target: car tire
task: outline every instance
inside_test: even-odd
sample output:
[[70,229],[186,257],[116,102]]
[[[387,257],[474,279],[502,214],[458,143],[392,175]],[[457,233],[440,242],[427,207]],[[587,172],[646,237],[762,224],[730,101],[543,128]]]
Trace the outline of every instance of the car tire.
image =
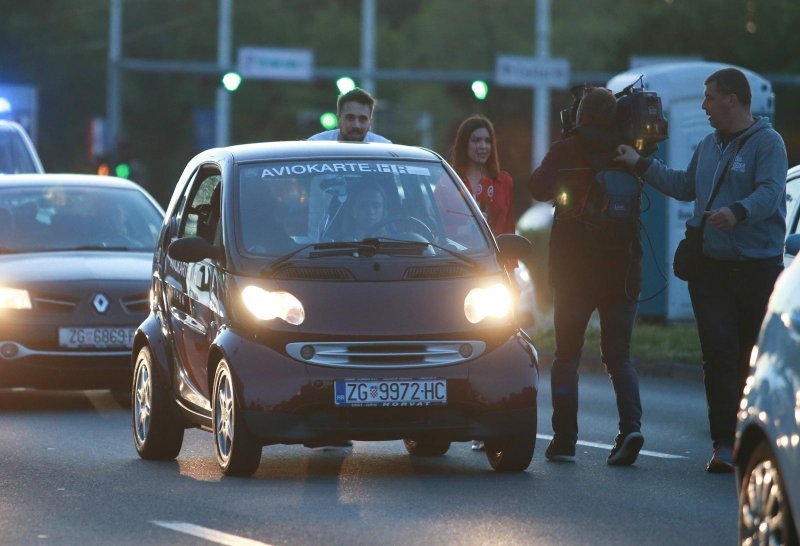
[[431,457],[442,456],[449,450],[451,442],[449,440],[435,439],[428,438],[426,439],[405,439],[403,440],[405,447],[409,454],[416,456],[424,456]]
[[212,430],[217,461],[223,474],[230,476],[250,476],[256,471],[260,463],[262,446],[248,429],[241,412],[237,393],[233,383],[233,377],[227,362],[223,359],[218,364],[214,379],[212,395]]
[[534,452],[536,437],[535,429],[532,433],[512,437],[494,438],[485,439],[485,449],[487,458],[491,466],[495,471],[502,472],[521,472],[526,470],[530,464]]
[[773,453],[767,443],[761,443],[754,451],[749,460],[743,474],[739,496],[739,544],[751,543],[758,544],[797,544],[798,536],[794,525],[783,479]]
[[177,409],[167,386],[153,368],[149,347],[145,346],[138,351],[133,377],[130,406],[132,415],[133,432],[135,448],[141,458],[149,460],[171,460],[176,458],[181,450],[184,434],[184,428],[178,417]]

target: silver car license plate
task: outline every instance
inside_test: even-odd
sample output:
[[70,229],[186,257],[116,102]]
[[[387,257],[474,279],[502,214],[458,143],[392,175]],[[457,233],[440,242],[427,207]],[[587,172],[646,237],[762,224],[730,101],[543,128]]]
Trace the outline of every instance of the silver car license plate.
[[80,328],[59,328],[59,345],[63,348],[131,348],[135,332],[135,328],[111,327],[84,327]]

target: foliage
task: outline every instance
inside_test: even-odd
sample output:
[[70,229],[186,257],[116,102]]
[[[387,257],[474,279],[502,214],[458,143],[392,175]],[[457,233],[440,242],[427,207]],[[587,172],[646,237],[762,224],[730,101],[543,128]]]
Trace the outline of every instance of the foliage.
[[[569,59],[573,70],[607,74],[627,69],[631,56],[692,56],[738,64],[761,73],[800,74],[800,35],[791,24],[800,19],[800,3],[794,0],[561,0],[551,3],[551,54]],[[39,149],[47,169],[54,171],[90,171],[94,168],[85,151],[88,120],[105,114],[109,0],[0,0],[4,20],[0,28],[0,59],[5,83],[35,85],[39,91]],[[377,0],[377,67],[384,68],[492,71],[497,53],[533,54],[536,7],[533,0]],[[447,156],[458,122],[471,113],[487,114],[498,126],[500,161],[518,183],[527,179],[531,165],[531,93],[526,90],[491,87],[487,101],[475,101],[465,83],[414,82],[381,80],[377,82],[376,129],[398,143],[418,144],[423,136],[416,124],[425,112],[432,117],[432,148]],[[184,164],[195,151],[195,112],[213,108],[219,78],[210,76],[126,71],[123,76],[123,137],[150,174],[147,186],[164,202]],[[356,69],[360,64],[360,0],[234,0],[233,52],[242,45],[312,48],[317,66]],[[124,58],[216,62],[218,0],[124,0]],[[318,112],[333,109],[337,94],[332,80],[322,79],[310,83],[246,81],[232,97],[232,142],[304,138],[319,129]],[[791,164],[800,163],[800,88],[776,85],[777,127],[786,141]],[[551,135],[558,136],[557,112],[570,101],[566,92],[553,93]]]

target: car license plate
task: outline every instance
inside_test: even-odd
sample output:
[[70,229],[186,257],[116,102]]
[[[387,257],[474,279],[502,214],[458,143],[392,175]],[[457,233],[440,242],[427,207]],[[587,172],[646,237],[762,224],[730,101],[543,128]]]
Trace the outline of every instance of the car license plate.
[[447,385],[444,379],[404,380],[339,380],[334,382],[335,400],[335,406],[368,407],[393,407],[443,405],[447,404]]
[[135,332],[135,328],[107,327],[101,327],[99,328],[89,327],[83,328],[59,328],[59,345],[63,348],[131,348]]

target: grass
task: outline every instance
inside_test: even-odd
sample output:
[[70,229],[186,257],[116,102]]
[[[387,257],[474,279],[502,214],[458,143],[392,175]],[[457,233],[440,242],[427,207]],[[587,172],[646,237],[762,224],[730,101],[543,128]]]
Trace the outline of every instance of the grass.
[[[702,361],[700,346],[695,322],[683,322],[665,325],[647,323],[639,321],[634,327],[631,346],[631,356],[636,361],[667,361],[700,365]],[[555,340],[551,311],[550,314],[540,314],[535,327],[529,331],[539,352],[552,354],[555,348]],[[599,322],[595,313],[586,332],[584,347],[584,355],[600,355],[600,335]]]

